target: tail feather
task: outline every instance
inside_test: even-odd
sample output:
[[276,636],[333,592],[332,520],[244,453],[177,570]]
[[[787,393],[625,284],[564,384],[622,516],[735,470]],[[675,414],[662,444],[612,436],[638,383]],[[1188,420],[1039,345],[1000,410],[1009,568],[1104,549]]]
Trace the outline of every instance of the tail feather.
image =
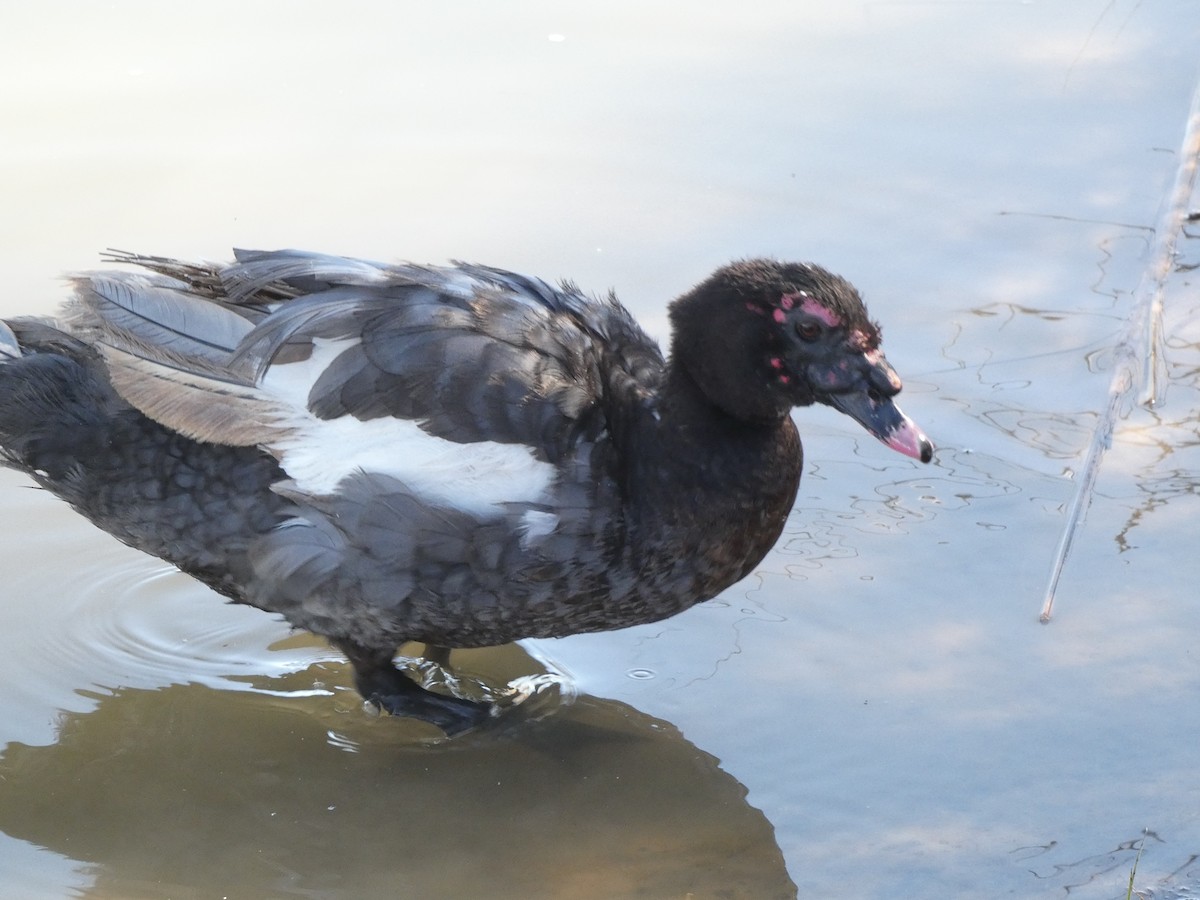
[[18,341],[16,336],[6,322],[0,319],[0,361],[19,358],[23,355]]
[[38,479],[64,477],[87,451],[87,436],[116,409],[127,408],[108,382],[97,354],[81,342],[42,321],[30,319],[0,323],[0,444],[6,464],[33,473]]
[[[275,460],[252,446],[220,446],[201,443],[149,419],[115,390],[105,356],[122,352],[106,346],[100,351],[46,323],[34,320],[14,320],[0,324],[0,463],[22,471],[119,540],[173,563],[231,598],[241,599],[247,548],[260,534],[269,532],[284,516],[281,510],[290,503],[268,489],[282,475]],[[241,398],[232,392],[227,403],[209,403],[215,414]]]
[[96,343],[105,344],[142,355],[180,363],[190,368],[211,372],[221,371],[241,339],[253,329],[253,322],[226,306],[208,299],[193,296],[183,282],[161,275],[122,274],[118,276],[93,273],[76,279],[76,299],[69,308],[72,330],[91,335]]

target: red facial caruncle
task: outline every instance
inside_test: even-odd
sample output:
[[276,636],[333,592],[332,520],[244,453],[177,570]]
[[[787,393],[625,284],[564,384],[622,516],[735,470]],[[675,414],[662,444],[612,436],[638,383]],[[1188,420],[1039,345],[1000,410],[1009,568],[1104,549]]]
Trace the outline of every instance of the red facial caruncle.
[[799,307],[801,311],[816,318],[829,327],[836,328],[842,325],[842,318],[813,298],[806,291],[801,291],[781,297],[781,305],[785,309],[791,309],[799,300]]

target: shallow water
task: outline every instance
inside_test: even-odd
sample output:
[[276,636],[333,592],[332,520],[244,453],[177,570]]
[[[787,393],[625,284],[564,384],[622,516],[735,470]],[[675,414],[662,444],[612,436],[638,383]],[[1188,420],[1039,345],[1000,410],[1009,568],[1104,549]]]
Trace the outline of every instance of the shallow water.
[[1200,224],[1188,225],[1164,297],[1167,392],[1157,410],[1124,404],[1045,627],[1038,620],[1056,551],[1149,263],[1196,86],[1200,10],[1188,0],[823,4],[804,0],[699,11],[630,4],[457,4],[444,10],[375,5],[268,7],[52,4],[0,12],[4,290],[0,314],[50,312],[63,295],[62,272],[94,266],[101,247],[223,259],[231,246],[301,246],[376,258],[473,259],[616,290],[654,334],[664,334],[664,303],[728,259],[757,253],[816,260],[856,281],[884,326],[887,355],[907,381],[903,405],[940,447],[929,468],[893,454],[828,410],[801,410],[807,472],[786,534],[759,572],[714,601],[659,625],[463,655],[460,665],[496,684],[549,671],[560,681],[488,734],[437,745],[417,726],[365,715],[336,653],[115,543],[12,473],[0,472],[0,631],[0,894],[25,897],[776,897],[1123,897],[1139,846],[1136,885],[1148,898],[1200,897],[1200,796],[1195,526],[1199,498]]

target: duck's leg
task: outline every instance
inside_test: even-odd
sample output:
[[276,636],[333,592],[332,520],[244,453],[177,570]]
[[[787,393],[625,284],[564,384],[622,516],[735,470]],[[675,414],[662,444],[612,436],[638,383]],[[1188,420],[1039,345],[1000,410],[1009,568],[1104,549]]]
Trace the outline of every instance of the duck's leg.
[[487,720],[490,715],[490,706],[429,691],[419,685],[395,667],[393,660],[395,648],[364,647],[351,641],[339,639],[330,642],[346,655],[355,670],[355,687],[365,699],[392,715],[416,718],[430,723],[440,728],[450,735],[464,731]]

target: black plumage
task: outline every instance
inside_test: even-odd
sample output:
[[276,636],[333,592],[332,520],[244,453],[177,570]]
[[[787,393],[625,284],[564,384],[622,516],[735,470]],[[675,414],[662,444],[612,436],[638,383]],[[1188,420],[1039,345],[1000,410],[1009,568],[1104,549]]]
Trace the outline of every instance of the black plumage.
[[0,335],[0,443],[6,464],[20,468],[118,539],[169,561],[235,601],[280,613],[293,624],[325,636],[348,654],[363,695],[395,713],[418,715],[453,731],[480,719],[480,707],[423,691],[391,665],[397,645],[411,639],[439,647],[464,647],[614,628],[661,619],[715,595],[750,572],[777,540],[798,488],[803,455],[790,408],[821,401],[849,413],[890,446],[928,462],[930,443],[890,401],[901,385],[878,349],[879,333],[850,283],[815,266],[754,260],[727,266],[671,305],[672,345],[667,359],[614,297],[590,298],[576,289],[477,265],[423,268],[282,251],[240,253],[232,266],[207,266],[151,257],[117,256],[146,270],[81,276],[61,323],[14,319]]

